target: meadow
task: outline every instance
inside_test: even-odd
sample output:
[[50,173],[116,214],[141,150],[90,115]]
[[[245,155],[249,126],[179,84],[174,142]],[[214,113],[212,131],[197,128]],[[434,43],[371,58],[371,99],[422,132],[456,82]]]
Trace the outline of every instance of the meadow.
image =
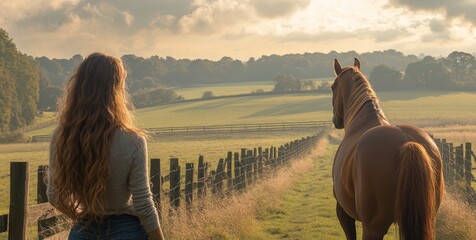
[[[213,96],[227,96],[232,95],[247,94],[262,90],[265,92],[273,91],[274,85],[272,81],[257,81],[255,82],[250,82],[228,83],[215,84],[211,85],[209,84],[203,84],[184,87],[179,87],[174,89],[177,93],[177,94],[182,96],[186,99],[193,99],[202,98],[204,91],[211,91],[213,94]],[[329,81],[334,79],[327,77],[325,78],[320,78],[302,79],[305,80],[309,80],[314,81],[318,85],[324,81]]]
[[[140,127],[157,127],[196,126],[222,124],[328,120],[332,119],[331,94],[315,94],[306,93],[302,94],[272,95],[235,97],[171,104],[136,110],[134,114]],[[319,195],[328,191],[331,186],[329,180],[332,153],[336,146],[330,145],[326,160],[320,159],[317,165],[312,165],[315,171],[309,177],[296,178],[301,184],[295,189],[283,190],[280,205],[288,214],[281,214],[279,210],[259,213],[254,221],[260,226],[254,230],[261,237],[249,239],[275,239],[277,235],[284,238],[297,239],[301,236],[319,236],[324,233],[312,229],[324,229],[328,237],[323,239],[340,239],[340,229],[333,218],[333,202],[332,195]],[[410,124],[417,125],[440,138],[446,138],[451,142],[460,143],[468,141],[476,144],[476,93],[462,92],[408,91],[404,92],[378,92],[383,110],[392,124]],[[241,148],[266,147],[279,145],[314,133],[307,131],[293,131],[291,132],[264,132],[231,134],[151,136],[148,147],[149,158],[162,158],[163,169],[168,169],[167,160],[171,157],[178,157],[182,164],[186,162],[197,162],[198,156],[203,155],[214,167],[217,160],[225,157],[227,151],[237,151]],[[36,170],[39,165],[48,163],[48,143],[0,144],[0,214],[7,213],[9,204],[9,161],[30,161],[30,204],[36,203]],[[320,199],[318,204],[312,208],[323,219],[311,221],[317,215],[306,216],[306,212],[300,212],[300,206],[310,203],[306,199]],[[25,132],[27,136],[50,134],[54,126]],[[302,214],[312,224],[308,225],[298,222]],[[47,121],[53,118],[53,114],[46,114],[42,121]],[[342,131],[335,131],[336,139],[342,136]],[[295,212],[299,215],[288,215]],[[311,180],[314,176],[316,181]]]
[[186,99],[193,99],[202,98],[204,91],[211,91],[213,94],[213,96],[222,96],[242,94],[246,94],[254,92],[261,89],[266,92],[271,91],[274,87],[273,82],[260,81],[258,82],[251,82],[231,83],[227,83],[208,85],[197,85],[185,87],[177,88],[174,89],[178,95],[182,96]]
[[[239,195],[233,195],[225,199],[217,198],[210,198],[200,204],[206,211],[195,211],[190,215],[181,214],[170,216],[166,206],[164,217],[171,220],[163,222],[166,237],[172,239],[240,239],[263,240],[286,239],[312,239],[335,240],[346,239],[335,214],[335,200],[332,194],[332,179],[331,172],[333,158],[341,136],[340,132],[334,131],[327,138],[323,138],[316,146],[313,152],[306,157],[292,161],[290,165],[261,181],[244,193]],[[461,240],[472,239],[476,238],[476,232],[473,226],[476,224],[475,209],[463,203],[450,194],[446,194],[437,218],[436,229],[437,239],[446,240]],[[393,224],[383,239],[388,240],[398,239],[396,232],[396,228]],[[356,222],[357,232],[359,240],[362,232],[361,223]],[[179,212],[187,210],[183,208]]]

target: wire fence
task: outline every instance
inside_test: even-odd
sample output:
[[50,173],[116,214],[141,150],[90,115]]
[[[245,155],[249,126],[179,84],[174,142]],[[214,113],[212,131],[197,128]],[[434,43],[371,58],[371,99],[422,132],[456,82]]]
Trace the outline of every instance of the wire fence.
[[[287,166],[290,161],[306,155],[314,148],[316,141],[324,135],[327,128],[321,127],[317,134],[292,141],[281,146],[259,147],[248,149],[242,148],[240,152],[226,152],[215,166],[205,160],[205,156],[198,156],[198,163],[185,163],[185,169],[181,166],[178,158],[171,158],[168,171],[161,170],[160,159],[150,159],[150,181],[153,198],[162,219],[162,209],[169,209],[173,215],[182,205],[191,211],[193,206],[200,206],[200,201],[208,197],[217,197],[222,198],[232,194],[239,194],[276,171],[279,168]],[[32,227],[31,223],[36,223],[37,235],[40,240],[63,234],[69,229],[70,225],[66,218],[56,210],[47,202],[46,191],[46,175],[48,171],[48,165],[41,165],[36,169],[29,170],[28,162],[12,162],[10,164],[11,174],[0,175],[0,179],[10,177],[10,197],[15,199],[15,207],[10,206],[9,214],[0,215],[0,232],[8,232],[9,239],[25,239],[26,229]],[[29,175],[37,176],[37,204],[28,206]]]
[[[322,137],[326,131],[324,129],[320,132],[312,136],[292,141],[283,145],[266,147],[243,148],[238,152],[225,152],[222,159],[221,157],[215,167],[208,162],[206,162],[204,156],[199,156],[197,163],[185,163],[185,170],[179,163],[179,158],[171,158],[169,171],[160,171],[161,164],[160,159],[151,159],[151,187],[156,204],[161,215],[164,207],[172,212],[183,206],[187,209],[191,210],[195,206],[200,206],[202,201],[206,196],[221,197],[225,197],[232,194],[238,194],[271,175],[278,169],[288,166],[290,161],[308,155],[311,150],[315,148],[316,141]],[[161,172],[165,172],[162,176]]]
[[473,205],[476,204],[476,193],[473,187],[473,184],[476,180],[473,174],[473,170],[476,170],[471,166],[474,160],[476,164],[476,157],[474,152],[472,149],[472,144],[468,142],[463,144],[456,144],[448,142],[445,139],[433,138],[442,156],[443,166],[443,172],[445,183],[447,190],[460,195],[469,203]]

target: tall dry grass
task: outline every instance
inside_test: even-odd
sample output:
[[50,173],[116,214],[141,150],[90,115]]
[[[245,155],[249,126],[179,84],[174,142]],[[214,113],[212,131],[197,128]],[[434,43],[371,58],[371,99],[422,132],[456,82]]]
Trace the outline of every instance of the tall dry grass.
[[447,192],[438,213],[436,227],[437,235],[437,239],[446,240],[467,240],[476,239],[476,209],[466,203],[457,196],[453,195]]
[[168,204],[162,210],[164,220],[162,226],[167,239],[245,239],[263,239],[260,229],[256,227],[259,216],[267,212],[276,210],[280,199],[275,196],[280,196],[286,191],[292,188],[294,179],[312,169],[314,159],[319,155],[325,153],[325,149],[329,142],[323,138],[316,146],[312,153],[304,158],[294,160],[289,167],[278,170],[271,176],[267,177],[246,190],[244,193],[223,198],[215,197],[205,198],[198,206],[194,206],[190,213],[184,206],[177,211],[171,211],[167,208]]
[[443,139],[447,139],[448,142],[452,142],[458,144],[467,142],[476,143],[476,124],[471,125],[451,125],[435,127],[425,127],[424,130],[438,138]]

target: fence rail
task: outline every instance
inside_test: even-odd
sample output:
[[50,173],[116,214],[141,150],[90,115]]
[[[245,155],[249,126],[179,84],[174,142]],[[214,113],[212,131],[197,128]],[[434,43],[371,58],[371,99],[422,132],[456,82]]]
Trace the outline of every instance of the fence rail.
[[[245,124],[212,125],[200,126],[169,127],[153,128],[148,128],[146,129],[150,134],[155,135],[190,134],[220,133],[238,133],[242,132],[279,131],[305,130],[314,129],[318,129],[322,127],[327,127],[332,125],[332,122],[328,121],[305,121],[303,122],[283,122],[267,123]],[[36,135],[32,137],[32,142],[41,142],[50,141],[52,135]]]

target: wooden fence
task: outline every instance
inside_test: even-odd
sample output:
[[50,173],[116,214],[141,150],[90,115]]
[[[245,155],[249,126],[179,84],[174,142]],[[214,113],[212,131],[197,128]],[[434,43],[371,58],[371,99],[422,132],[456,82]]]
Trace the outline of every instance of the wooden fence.
[[[161,159],[150,159],[150,173],[151,189],[154,200],[161,216],[163,204],[167,204],[167,198],[171,209],[178,209],[184,201],[186,207],[190,210],[194,201],[201,201],[207,195],[222,197],[233,192],[239,193],[276,170],[278,168],[285,166],[292,160],[307,155],[314,147],[317,141],[327,131],[323,130],[318,134],[290,142],[280,146],[260,147],[249,149],[242,148],[240,152],[227,152],[219,162],[214,170],[202,155],[198,159],[197,166],[193,163],[185,163],[185,171],[183,171],[178,158],[171,158],[169,172],[161,168]],[[10,205],[9,214],[0,215],[0,232],[8,232],[8,240],[15,240],[26,239],[27,229],[32,223],[36,222],[38,231],[38,239],[46,239],[50,237],[58,237],[57,233],[61,234],[60,239],[65,237],[65,229],[58,225],[63,217],[47,202],[45,176],[47,169],[46,164],[38,167],[38,185],[37,189],[38,197],[38,204],[30,206],[28,205],[29,173],[29,162],[12,162],[10,168],[10,179],[11,183],[10,190]],[[168,185],[168,189],[163,188]]]
[[439,149],[443,160],[443,173],[445,180],[445,184],[448,190],[462,195],[462,197],[466,199],[469,204],[476,204],[476,194],[474,189],[471,184],[476,181],[472,172],[475,168],[472,167],[473,159],[476,163],[476,156],[472,148],[472,144],[468,142],[461,144],[456,144],[447,142],[446,139],[433,138]]
[[[60,214],[47,202],[46,191],[46,185],[45,181],[47,170],[47,165],[38,166],[37,204],[28,206],[29,198],[29,166],[28,162],[10,162],[10,203],[9,214],[0,215],[0,232],[8,232],[8,240],[17,240],[26,239],[28,223],[36,222],[38,231],[37,234],[39,240],[46,239],[54,235],[58,237],[65,236],[65,233],[61,233],[60,226],[57,225],[61,218]],[[49,231],[52,226],[56,226],[56,231]],[[58,236],[57,232],[60,232]]]
[[[307,121],[303,122],[289,122],[244,124],[213,125],[201,126],[166,127],[156,128],[150,128],[146,129],[152,136],[157,135],[189,134],[201,134],[224,133],[258,132],[281,131],[308,130],[331,126],[333,122],[327,121]],[[32,137],[32,142],[41,142],[50,141],[51,137],[50,135],[36,135]]]

